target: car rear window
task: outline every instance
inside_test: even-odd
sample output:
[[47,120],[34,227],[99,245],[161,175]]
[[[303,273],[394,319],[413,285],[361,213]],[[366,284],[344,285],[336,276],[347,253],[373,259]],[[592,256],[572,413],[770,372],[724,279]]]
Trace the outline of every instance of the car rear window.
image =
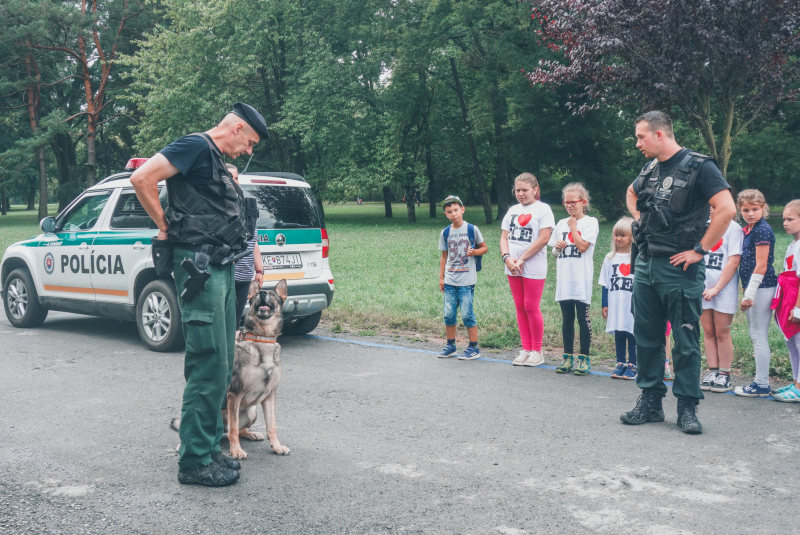
[[309,188],[269,185],[242,185],[245,195],[256,199],[260,212],[256,227],[259,229],[312,228],[324,228],[324,222],[315,197]]

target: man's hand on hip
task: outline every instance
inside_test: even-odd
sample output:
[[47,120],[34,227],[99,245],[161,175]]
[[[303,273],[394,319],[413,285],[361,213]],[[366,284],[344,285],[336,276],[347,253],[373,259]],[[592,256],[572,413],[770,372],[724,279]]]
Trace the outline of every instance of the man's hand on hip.
[[670,264],[677,266],[683,264],[683,269],[685,272],[690,265],[696,263],[702,260],[703,256],[693,250],[689,250],[677,254],[670,257]]

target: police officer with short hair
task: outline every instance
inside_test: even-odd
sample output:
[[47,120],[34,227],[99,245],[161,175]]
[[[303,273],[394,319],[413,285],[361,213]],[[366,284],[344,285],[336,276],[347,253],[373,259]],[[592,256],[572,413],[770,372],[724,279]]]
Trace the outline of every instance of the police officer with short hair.
[[[675,345],[672,352],[674,373],[673,395],[678,398],[678,425],[684,433],[698,434],[703,431],[696,415],[698,402],[703,396],[698,383],[701,361],[699,316],[705,276],[704,255],[722,237],[735,214],[735,206],[728,184],[711,158],[685,149],[675,142],[671,119],[662,111],[650,111],[635,120],[636,146],[646,157],[651,159],[627,191],[627,207],[635,219],[634,234],[638,255],[634,263],[634,333],[639,354],[637,384],[643,391],[634,409],[621,415],[621,421],[632,425],[664,421],[662,399],[668,390],[663,380],[666,323],[671,320]],[[715,207],[708,228],[709,206]]]
[[[254,107],[238,102],[218,125],[204,133],[185,136],[171,143],[134,172],[130,180],[142,205],[160,229],[153,245],[154,261],[161,277],[173,270],[186,345],[184,374],[186,378],[179,431],[181,440],[178,479],[181,483],[218,487],[236,483],[240,464],[221,453],[220,441],[224,431],[221,411],[231,377],[234,359],[234,341],[237,324],[235,309],[234,261],[246,252],[246,242],[253,234],[258,210],[234,182],[222,159],[223,154],[234,159],[244,154],[251,154],[256,144],[269,136],[265,120]],[[168,207],[162,211],[157,183],[166,180]]]

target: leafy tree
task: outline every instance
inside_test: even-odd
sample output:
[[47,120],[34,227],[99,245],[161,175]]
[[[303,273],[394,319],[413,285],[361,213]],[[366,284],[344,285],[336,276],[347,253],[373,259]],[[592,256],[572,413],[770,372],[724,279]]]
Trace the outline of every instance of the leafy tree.
[[639,108],[679,108],[687,121],[700,131],[711,156],[716,159],[724,175],[727,171],[733,144],[754,120],[770,112],[782,101],[794,98],[791,89],[800,77],[800,66],[793,57],[800,49],[800,3],[792,1],[757,0],[589,0],[532,0],[533,12],[540,25],[540,37],[552,50],[565,55],[566,65],[556,59],[543,59],[530,75],[531,82],[552,86],[575,83],[576,89],[568,103],[576,113],[584,113],[601,105],[632,104]]

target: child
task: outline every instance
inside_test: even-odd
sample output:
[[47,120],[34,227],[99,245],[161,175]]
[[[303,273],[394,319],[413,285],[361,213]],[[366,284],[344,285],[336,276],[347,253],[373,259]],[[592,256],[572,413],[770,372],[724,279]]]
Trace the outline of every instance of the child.
[[740,308],[745,311],[755,355],[756,375],[753,382],[745,387],[736,387],[734,392],[738,395],[748,397],[768,397],[771,392],[769,381],[770,350],[768,342],[768,330],[772,315],[771,304],[776,291],[777,279],[773,268],[775,239],[774,233],[766,220],[768,216],[769,208],[762,193],[754,189],[740,191],[737,200],[737,208],[747,225],[744,229],[744,236],[739,274],[745,291]]
[[586,215],[589,210],[589,193],[581,183],[569,183],[562,191],[562,202],[570,217],[560,220],[551,236],[548,244],[557,258],[557,278],[555,299],[560,305],[562,316],[562,332],[564,348],[563,363],[555,369],[557,373],[568,373],[573,370],[574,324],[577,313],[580,334],[580,351],[574,375],[587,375],[591,369],[589,353],[591,341],[591,324],[589,309],[591,303],[594,268],[593,257],[596,239],[599,233],[599,225],[597,219]]
[[783,265],[783,269],[778,279],[778,290],[771,308],[775,310],[776,319],[786,338],[786,345],[789,353],[794,383],[773,392],[773,397],[776,401],[787,402],[800,402],[800,267],[800,200],[793,200],[787,204],[783,212],[784,230],[795,238],[787,250]]
[[539,201],[539,183],[532,173],[523,173],[515,178],[513,191],[519,203],[509,209],[502,222],[500,248],[515,305],[519,331],[522,344],[522,349],[513,361],[513,365],[539,366],[545,362],[542,350],[544,323],[540,308],[540,303],[547,271],[547,262],[545,248],[550,238],[554,225],[554,217],[549,206]]
[[740,225],[736,221],[731,221],[728,228],[720,241],[714,245],[705,257],[706,270],[705,287],[703,294],[701,322],[704,333],[704,347],[709,371],[700,384],[701,389],[719,393],[731,391],[730,373],[733,356],[733,347],[731,333],[732,324],[738,301],[738,275],[737,270],[740,264],[744,234]]
[[[633,239],[632,232],[633,218],[623,216],[613,227],[611,252],[605,257],[600,274],[599,283],[602,287],[602,317],[607,319],[606,332],[614,333],[616,350],[617,364],[611,377],[633,380],[637,378],[636,355],[636,345],[634,335],[634,319],[631,309],[634,275],[631,271],[631,263],[630,252]],[[626,364],[626,344],[627,344],[629,358]]]
[[447,217],[452,223],[440,233],[439,248],[441,252],[439,286],[444,295],[444,319],[446,331],[447,344],[439,355],[440,359],[456,355],[455,340],[456,336],[457,310],[461,309],[462,322],[468,328],[469,345],[458,358],[462,360],[470,360],[479,358],[477,322],[473,310],[474,287],[477,281],[477,269],[475,257],[484,254],[489,250],[478,228],[464,221],[463,216],[465,209],[459,197],[450,195],[441,204]]

